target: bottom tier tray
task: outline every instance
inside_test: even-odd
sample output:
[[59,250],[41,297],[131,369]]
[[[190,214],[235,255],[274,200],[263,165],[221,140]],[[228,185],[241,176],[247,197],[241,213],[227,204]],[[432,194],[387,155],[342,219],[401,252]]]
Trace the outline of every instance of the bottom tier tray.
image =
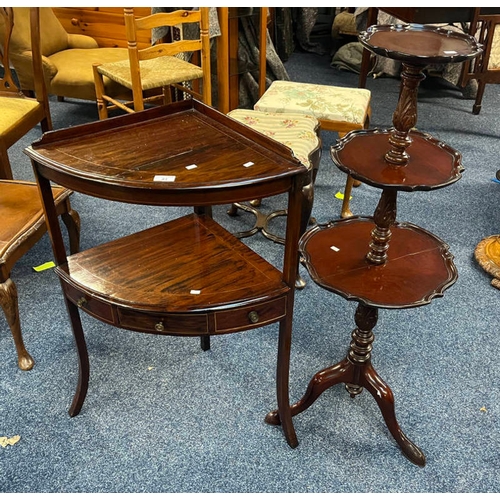
[[284,283],[281,272],[238,240],[209,217],[192,214],[89,249],[68,257],[68,263],[56,268],[67,298],[85,311],[103,321],[125,329],[168,335],[201,335],[229,333],[257,327],[278,321],[286,315],[290,288]]
[[387,262],[380,265],[371,264],[366,258],[371,240],[371,233],[375,226],[372,217],[353,217],[317,226],[307,232],[300,241],[300,250],[304,258],[304,262],[312,278],[319,286],[338,294],[349,300],[356,300],[366,305],[383,308],[407,308],[428,304],[434,297],[442,296],[444,291],[456,281],[458,275],[448,245],[431,233],[411,223],[397,223],[391,227],[392,234],[389,245]]

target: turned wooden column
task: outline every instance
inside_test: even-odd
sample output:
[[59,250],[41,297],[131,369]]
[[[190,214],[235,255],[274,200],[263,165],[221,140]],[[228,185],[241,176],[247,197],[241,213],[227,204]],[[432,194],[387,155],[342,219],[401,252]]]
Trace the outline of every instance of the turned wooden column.
[[393,115],[393,123],[394,129],[389,138],[391,149],[386,153],[385,158],[388,162],[397,165],[405,165],[409,160],[406,150],[412,142],[408,132],[417,124],[417,97],[419,84],[425,77],[423,73],[423,67],[419,66],[415,66],[403,63],[403,70],[401,74],[401,83],[400,94],[397,106]]

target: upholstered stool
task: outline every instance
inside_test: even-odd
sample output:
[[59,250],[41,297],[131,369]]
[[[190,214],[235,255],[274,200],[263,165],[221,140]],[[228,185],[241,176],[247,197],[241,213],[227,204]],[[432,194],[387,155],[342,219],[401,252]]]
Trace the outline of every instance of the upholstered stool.
[[[229,112],[228,116],[285,145],[293,151],[294,156],[310,169],[311,175],[311,181],[303,190],[305,196],[300,229],[302,235],[305,231],[309,222],[313,206],[314,192],[314,183],[319,166],[321,155],[321,142],[319,136],[319,122],[315,117],[302,114],[284,113],[273,113],[244,109],[236,109]],[[286,209],[275,211],[267,215],[261,213],[256,207],[258,203],[252,202],[248,203],[234,203],[228,213],[235,216],[239,208],[255,215],[256,219],[254,226],[247,231],[236,233],[239,238],[250,236],[259,231],[266,237],[277,243],[284,243],[284,239],[270,232],[268,224],[274,217],[287,215]],[[299,277],[296,287],[300,288],[304,286],[303,280]]]
[[[290,114],[305,114],[314,116],[319,120],[321,129],[338,132],[340,138],[351,131],[368,127],[370,116],[370,106],[371,92],[367,89],[332,86],[276,80],[270,86],[254,106],[255,111]],[[344,193],[344,198],[341,213],[342,218],[352,215],[349,208],[349,200],[353,183],[352,177],[348,176]]]

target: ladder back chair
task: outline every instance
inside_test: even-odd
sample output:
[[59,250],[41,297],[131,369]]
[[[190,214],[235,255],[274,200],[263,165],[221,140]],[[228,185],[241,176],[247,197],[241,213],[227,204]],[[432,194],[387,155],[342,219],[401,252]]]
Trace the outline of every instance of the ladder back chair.
[[[3,69],[3,75],[0,79],[0,105],[2,112],[0,116],[0,179],[12,179],[13,177],[7,150],[33,128],[40,125],[44,132],[52,128],[49,106],[44,86],[43,77],[36,80],[36,98],[28,98],[19,88],[12,73],[9,57],[12,33],[14,26],[14,9],[10,7],[0,7],[0,22],[2,26],[3,39],[0,49],[0,62]],[[38,72],[41,72],[41,57],[33,58],[33,64]],[[37,34],[32,31],[32,41],[38,42]],[[32,16],[38,16],[38,11],[32,10]],[[38,47],[33,52],[39,52],[39,42]]]
[[[129,59],[111,63],[94,65],[94,77],[98,109],[100,119],[107,119],[109,110],[120,109],[128,113],[143,110],[145,103],[161,101],[164,105],[171,102],[171,87],[174,87],[209,105],[211,100],[210,46],[209,33],[209,11],[207,7],[202,7],[198,10],[178,10],[167,13],[157,13],[141,18],[134,18],[134,8],[124,8],[124,15]],[[178,40],[173,36],[170,41],[166,41],[141,49],[137,46],[137,31],[169,26],[173,32],[173,27],[183,27],[189,25],[195,26],[196,38]],[[124,102],[105,94],[103,81],[104,76],[133,91],[133,102]],[[200,64],[194,64],[199,60]]]

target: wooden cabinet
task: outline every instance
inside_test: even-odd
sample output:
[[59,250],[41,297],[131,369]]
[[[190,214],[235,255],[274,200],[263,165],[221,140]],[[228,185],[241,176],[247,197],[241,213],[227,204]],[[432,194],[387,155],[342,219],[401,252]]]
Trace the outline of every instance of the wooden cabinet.
[[[123,7],[77,7],[73,8],[65,7],[54,7],[53,9],[56,15],[68,33],[88,35],[94,38],[98,43],[100,47],[127,47],[126,40]],[[135,7],[134,12],[139,18],[151,14],[151,7]],[[145,37],[139,40],[140,48],[151,44],[151,37]]]

